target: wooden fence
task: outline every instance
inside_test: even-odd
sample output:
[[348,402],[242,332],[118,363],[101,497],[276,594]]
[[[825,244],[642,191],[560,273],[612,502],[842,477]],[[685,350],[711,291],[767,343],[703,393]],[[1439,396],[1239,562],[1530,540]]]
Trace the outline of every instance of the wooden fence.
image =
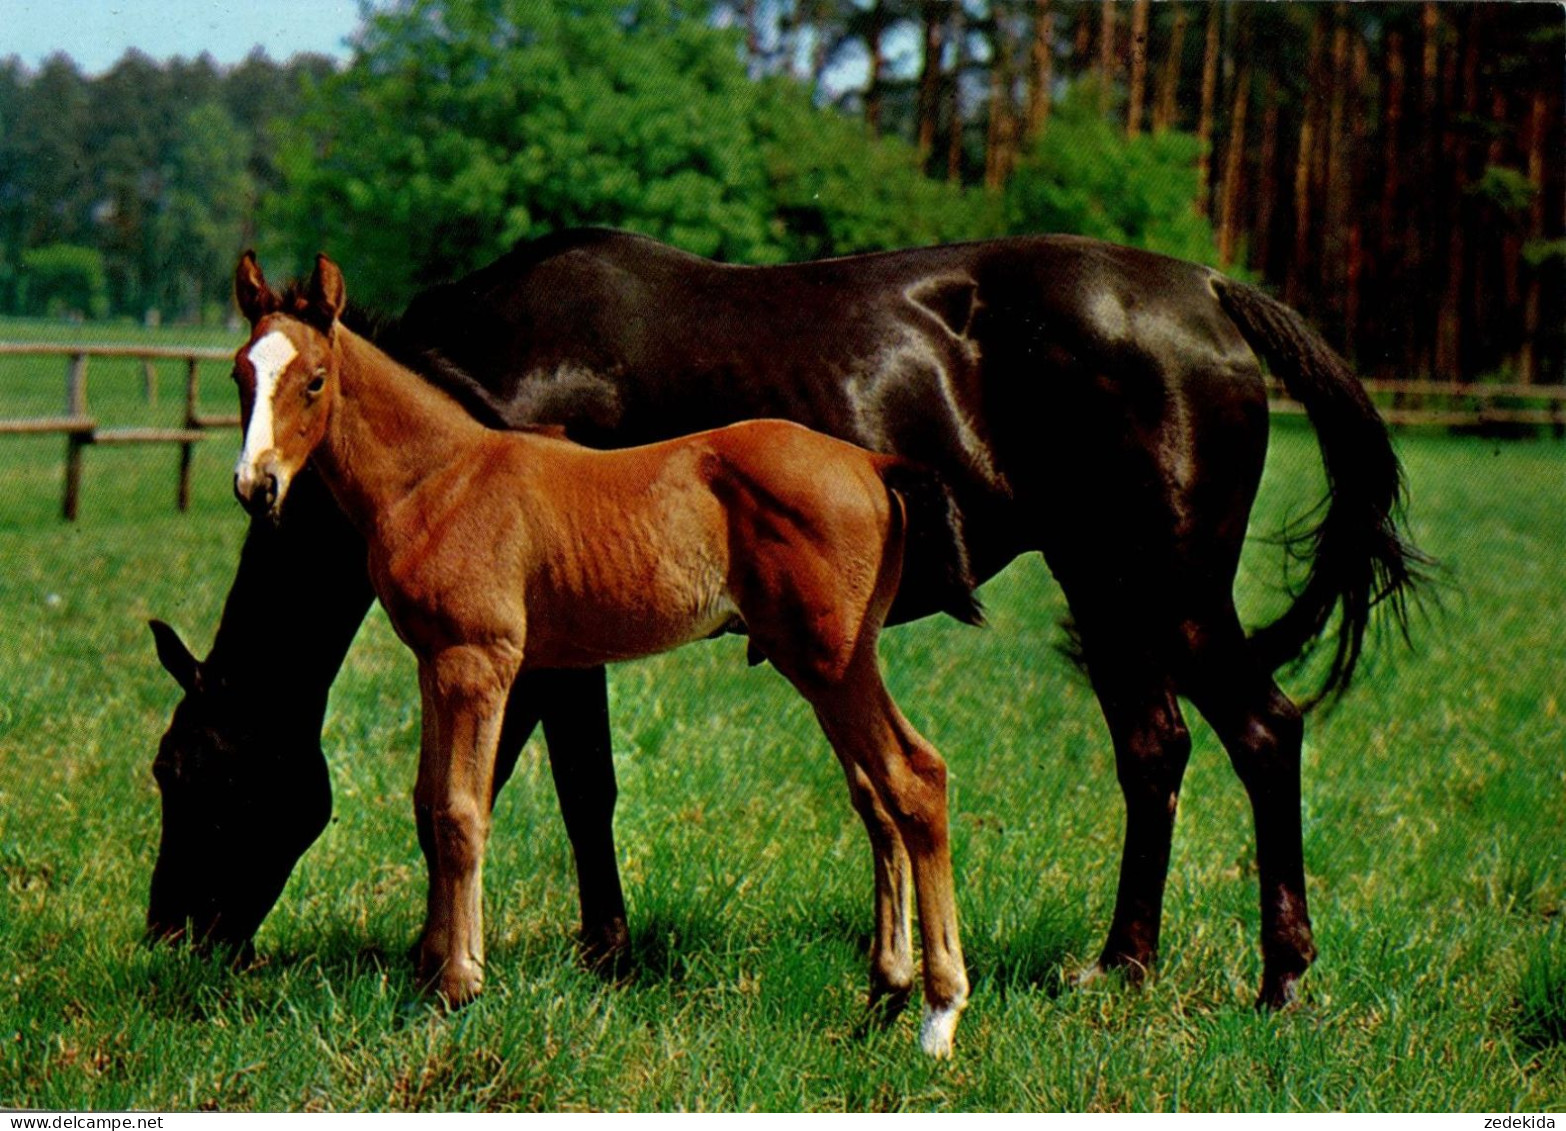
[[[68,521],[77,518],[81,486],[82,456],[90,445],[177,444],[180,450],[176,506],[183,511],[189,507],[191,467],[194,447],[214,430],[239,426],[238,414],[204,414],[199,407],[199,365],[204,361],[228,361],[233,352],[220,348],[69,345],[0,342],[0,357],[29,356],[53,356],[66,358],[63,416],[0,420],[0,435],[62,434],[66,437],[63,515]],[[130,358],[142,361],[143,389],[149,403],[155,402],[158,389],[157,361],[183,362],[185,375],[185,407],[183,428],[101,427],[88,409],[88,365],[90,358]]]
[[[1393,426],[1432,426],[1465,429],[1547,429],[1557,437],[1566,437],[1566,387],[1557,385],[1465,384],[1422,381],[1365,380],[1364,385],[1386,421]],[[1280,384],[1270,382],[1271,411],[1278,414],[1302,414],[1305,410],[1299,403],[1289,399]]]
[[[72,521],[78,514],[83,451],[93,444],[177,444],[181,448],[176,503],[181,511],[188,509],[193,448],[214,430],[239,426],[238,414],[204,414],[199,407],[199,365],[204,361],[227,361],[233,353],[221,348],[63,345],[0,342],[0,356],[56,356],[66,358],[64,415],[53,417],[0,419],[0,434],[63,434],[66,438],[63,516]],[[1566,387],[1369,380],[1364,384],[1388,423],[1397,426],[1437,426],[1453,428],[1546,428],[1559,437],[1566,437]],[[89,412],[87,389],[88,361],[92,358],[138,358],[142,363],[144,393],[149,403],[157,400],[157,361],[183,362],[185,370],[185,407],[183,428],[102,428]],[[1269,386],[1271,411],[1284,415],[1303,414],[1303,406],[1288,398],[1281,385],[1273,381]]]

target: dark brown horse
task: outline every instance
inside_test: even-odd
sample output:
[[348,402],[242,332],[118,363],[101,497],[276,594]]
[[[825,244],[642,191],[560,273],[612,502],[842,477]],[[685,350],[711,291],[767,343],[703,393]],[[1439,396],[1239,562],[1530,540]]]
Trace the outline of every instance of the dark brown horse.
[[[1128,818],[1114,917],[1096,967],[1144,972],[1155,959],[1177,795],[1191,745],[1176,696],[1188,697],[1216,729],[1253,803],[1260,885],[1264,1004],[1285,1004],[1315,953],[1306,906],[1300,819],[1301,716],[1271,676],[1324,633],[1339,610],[1326,693],[1348,685],[1376,601],[1399,614],[1416,559],[1397,530],[1401,472],[1381,421],[1352,373],[1295,312],[1202,266],[1070,236],[1025,238],[769,268],[721,266],[630,234],[588,230],[531,242],[462,281],[426,292],[375,338],[390,353],[441,383],[488,424],[556,423],[590,446],[625,447],[758,416],[781,417],[939,470],[959,502],[972,572],[982,580],[1022,553],[1041,552],[1066,594],[1112,739]],[[253,524],[211,654],[199,665],[170,630],[157,630],[160,656],[186,690],[153,766],[163,791],[164,825],[148,913],[151,931],[245,944],[275,900],[295,861],[327,823],[331,800],[319,734],[328,686],[370,601],[362,543],[316,483],[297,482],[280,526]],[[584,938],[591,951],[616,953],[627,939],[611,826],[615,795],[603,674],[593,672],[540,672],[517,681],[502,734],[497,784],[540,719],[578,869]],[[1287,612],[1246,637],[1231,592],[1268,438],[1261,356],[1308,410],[1322,449],[1330,495],[1310,536],[1311,570]],[[278,679],[277,639],[314,636],[313,664]],[[931,610],[915,592],[902,597],[893,619]],[[924,553],[910,545],[907,572],[917,579]],[[295,579],[292,600],[279,600],[277,577]]]
[[930,1056],[948,1056],[967,993],[950,860],[945,762],[899,711],[880,678],[877,637],[899,589],[909,530],[946,550],[947,606],[977,621],[954,509],[937,479],[896,457],[878,455],[784,421],[754,421],[631,449],[600,452],[538,430],[491,431],[440,391],[339,323],[347,292],[340,270],[323,255],[304,290],[279,297],[248,252],[237,267],[236,294],[253,332],[235,359],[246,438],[236,469],[235,493],[252,513],[277,519],[293,481],[309,460],[367,546],[371,582],[397,633],[418,658],[423,732],[414,801],[419,837],[430,871],[428,914],[419,950],[421,977],[454,1005],[476,996],[483,981],[482,872],[505,704],[522,671],[589,667],[658,653],[734,628],[809,700],[844,769],[874,852],[876,926],[870,1004],[906,1001],[913,981],[909,891],[917,895],[925,972],[921,1045]]

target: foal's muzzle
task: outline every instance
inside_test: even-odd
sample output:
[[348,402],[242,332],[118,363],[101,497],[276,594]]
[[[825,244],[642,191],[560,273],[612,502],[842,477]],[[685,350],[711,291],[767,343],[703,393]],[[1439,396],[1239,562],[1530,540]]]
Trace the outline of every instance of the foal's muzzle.
[[248,513],[254,517],[265,515],[276,516],[284,486],[283,479],[274,463],[267,461],[260,467],[253,470],[248,468],[236,473],[234,480],[234,494]]

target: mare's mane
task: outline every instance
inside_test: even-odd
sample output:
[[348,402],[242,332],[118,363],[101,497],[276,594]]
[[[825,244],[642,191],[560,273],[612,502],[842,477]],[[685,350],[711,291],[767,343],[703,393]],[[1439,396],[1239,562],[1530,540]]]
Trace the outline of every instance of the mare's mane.
[[[533,432],[560,437],[567,433],[563,426],[517,420],[487,388],[438,348],[421,340],[406,314],[391,314],[350,300],[339,318],[342,324],[412,372],[449,395],[472,417],[487,427],[496,430]],[[303,282],[296,280],[286,286],[280,296],[280,311],[310,321],[310,307]]]

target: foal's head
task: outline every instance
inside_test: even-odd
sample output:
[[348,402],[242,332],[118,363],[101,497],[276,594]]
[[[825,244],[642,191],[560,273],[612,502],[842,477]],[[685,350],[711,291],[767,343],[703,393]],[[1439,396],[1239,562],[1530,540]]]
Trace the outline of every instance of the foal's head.
[[238,305],[252,326],[251,337],[236,355],[234,375],[240,394],[245,443],[235,468],[234,493],[252,515],[266,514],[276,521],[290,484],[324,435],[338,384],[338,319],[345,306],[345,287],[340,269],[322,254],[308,283],[281,296],[269,287],[252,252],[245,252],[236,269],[235,289]]

